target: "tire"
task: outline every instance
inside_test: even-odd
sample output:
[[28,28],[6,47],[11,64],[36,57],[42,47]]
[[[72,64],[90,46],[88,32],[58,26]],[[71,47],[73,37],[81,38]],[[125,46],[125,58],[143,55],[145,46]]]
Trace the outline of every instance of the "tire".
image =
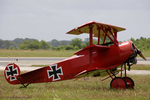
[[127,83],[127,88],[130,89],[134,89],[134,85],[135,85],[133,80],[129,77],[123,77],[123,80],[124,78]]
[[120,77],[117,77],[113,79],[112,80],[110,84],[110,87],[114,89],[126,89],[127,87],[127,83],[124,78]]

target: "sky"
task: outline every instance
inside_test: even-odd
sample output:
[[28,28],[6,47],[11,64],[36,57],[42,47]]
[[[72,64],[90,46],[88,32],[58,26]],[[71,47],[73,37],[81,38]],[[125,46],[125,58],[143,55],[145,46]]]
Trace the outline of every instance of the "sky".
[[7,40],[12,40],[16,38],[32,38],[40,40],[51,41],[52,39],[63,40],[70,40],[74,38],[79,38],[83,39],[88,37],[88,35],[70,35],[65,33],[87,22],[91,21],[102,22],[104,23],[122,27],[126,28],[126,30],[121,32],[118,32],[118,40],[121,41],[129,40],[131,37],[135,39],[142,37],[150,38],[150,33],[149,29],[150,25],[150,0],[0,0],[0,39]]

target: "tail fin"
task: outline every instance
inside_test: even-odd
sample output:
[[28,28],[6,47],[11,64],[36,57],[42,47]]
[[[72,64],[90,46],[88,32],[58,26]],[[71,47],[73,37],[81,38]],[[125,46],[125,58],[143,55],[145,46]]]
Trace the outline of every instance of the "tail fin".
[[19,74],[20,76],[20,69],[16,64],[12,63],[10,64],[8,64],[5,69],[4,71],[5,79],[6,79],[8,83],[13,84],[19,84],[19,80],[16,78]]

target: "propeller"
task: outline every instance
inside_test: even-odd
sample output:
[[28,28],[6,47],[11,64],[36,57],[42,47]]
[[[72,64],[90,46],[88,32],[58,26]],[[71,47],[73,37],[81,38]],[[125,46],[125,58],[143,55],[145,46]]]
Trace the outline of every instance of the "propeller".
[[135,47],[137,51],[137,55],[138,53],[140,57],[142,57],[146,62],[146,58],[143,54],[141,50],[136,47]]
[[137,63],[137,59],[136,58],[137,54],[139,54],[139,56],[143,58],[145,61],[146,59],[146,58],[143,54],[141,50],[139,49],[132,43],[132,48],[133,52],[128,59],[126,63],[127,63],[128,67],[128,70],[130,70],[130,66],[132,66],[132,65]]

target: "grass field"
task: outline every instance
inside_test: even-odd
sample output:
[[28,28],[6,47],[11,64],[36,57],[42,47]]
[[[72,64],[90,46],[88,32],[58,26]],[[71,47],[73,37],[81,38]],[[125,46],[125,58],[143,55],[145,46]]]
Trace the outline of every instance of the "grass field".
[[34,51],[28,50],[11,50],[13,51],[9,50],[6,50],[0,49],[0,57],[9,57],[7,56],[12,57],[69,57],[73,55],[76,51],[65,51],[67,50],[61,51],[47,50],[32,50]]
[[150,70],[150,65],[138,64],[131,66],[131,70]]
[[84,80],[83,78],[76,81],[72,80],[63,81],[50,83],[32,84],[31,84],[26,88],[20,88],[21,85],[12,85],[6,82],[5,77],[4,79],[3,71],[0,71],[0,99],[5,100],[9,100],[13,99],[14,100],[18,99],[33,100],[101,100],[99,99],[108,100],[112,99],[115,100],[149,100],[150,98],[150,76],[146,75],[148,76],[138,75],[130,76],[128,77],[132,77],[135,83],[135,89],[118,90],[110,89],[110,83],[111,79],[109,79],[103,82],[100,81],[100,78],[95,78],[91,77],[87,80]]
[[[34,51],[28,50],[8,50],[0,49],[0,57],[9,57],[7,56],[12,57],[69,57],[73,55],[76,51],[69,51],[65,50],[61,51],[47,50],[32,50]],[[150,57],[150,51],[146,51],[148,52],[143,52],[143,53],[146,57]]]
[[[4,79],[3,71],[0,71],[0,100],[14,100],[18,99],[18,100],[22,99],[29,100],[76,100],[100,100],[98,99],[109,100],[111,99],[116,100],[132,100],[150,100],[150,76],[148,75],[131,75],[128,77],[132,77],[135,83],[135,89],[118,90],[110,89],[110,83],[111,79],[109,79],[103,82],[100,81],[100,78],[95,78],[91,77],[87,80],[84,80],[84,78],[82,78],[76,81],[72,80],[63,81],[50,83],[33,84],[29,85],[27,88],[20,88],[21,85],[12,85],[6,82],[5,77]],[[29,50],[0,50],[0,57],[50,57],[69,57],[73,55],[76,51],[62,51],[42,50],[35,50],[33,51]],[[150,70],[150,66],[148,65],[142,66],[144,65],[137,65],[130,68],[133,69]],[[150,57],[150,52],[143,52],[146,57]]]

